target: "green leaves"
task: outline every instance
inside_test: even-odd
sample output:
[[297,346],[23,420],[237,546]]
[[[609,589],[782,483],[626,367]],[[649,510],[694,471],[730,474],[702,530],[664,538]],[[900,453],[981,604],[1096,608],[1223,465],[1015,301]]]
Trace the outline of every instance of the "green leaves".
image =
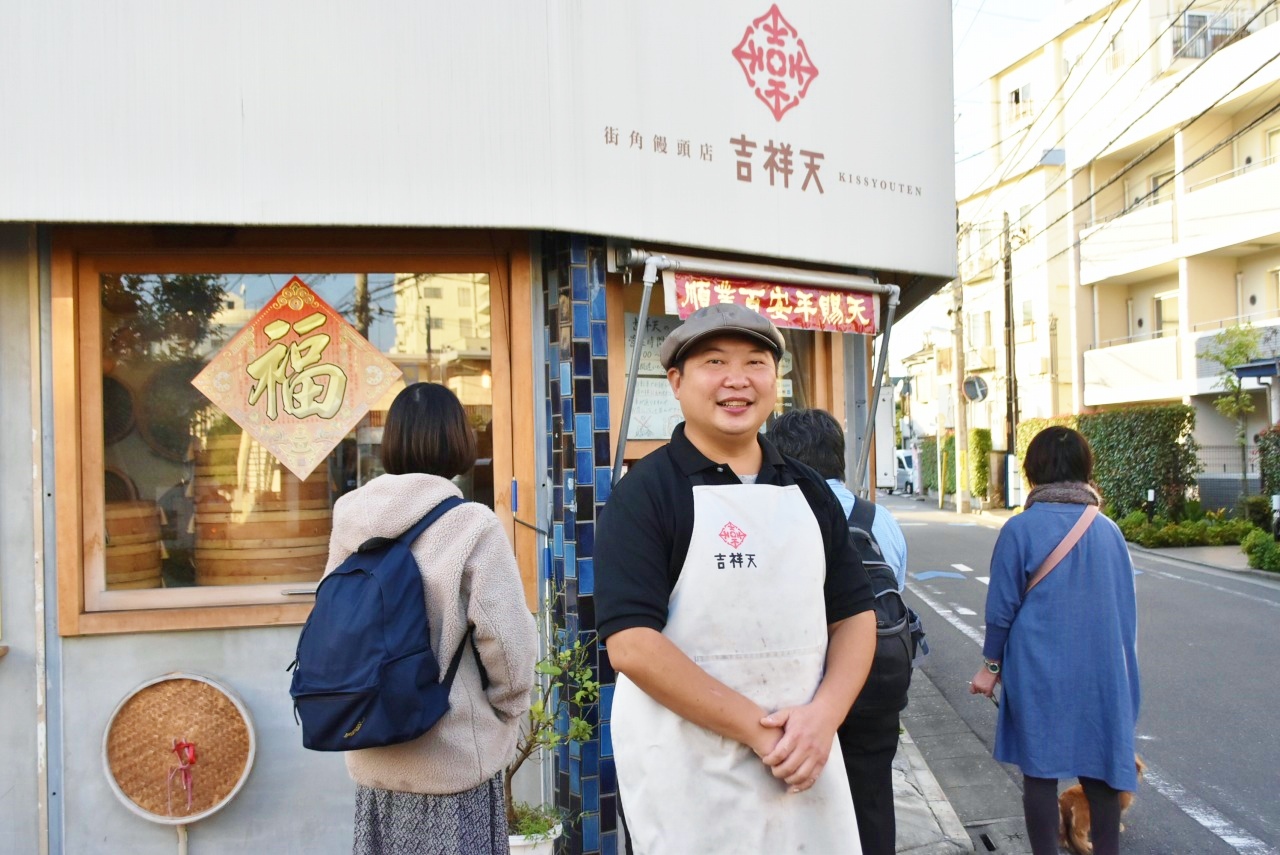
[[1198,446],[1194,439],[1195,413],[1192,407],[1184,405],[1162,405],[1129,408],[1046,419],[1028,419],[1019,424],[1017,434],[1017,452],[1020,460],[1025,458],[1026,448],[1035,434],[1052,425],[1062,425],[1079,430],[1090,444],[1095,458],[1094,478],[1112,517],[1122,517],[1131,511],[1143,509],[1148,489],[1156,490],[1156,512],[1174,519],[1181,518],[1183,508],[1200,468],[1197,454]]

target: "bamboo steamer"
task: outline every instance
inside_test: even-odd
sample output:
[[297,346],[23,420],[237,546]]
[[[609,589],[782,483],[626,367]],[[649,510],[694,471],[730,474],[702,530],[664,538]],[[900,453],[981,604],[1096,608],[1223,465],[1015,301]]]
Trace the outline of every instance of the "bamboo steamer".
[[304,481],[288,472],[264,447],[245,434],[208,437],[195,459],[194,487],[195,580],[198,585],[231,585],[312,582],[320,578],[327,560],[329,536],[332,526],[327,466],[321,466]]
[[120,502],[107,504],[104,512],[106,536],[106,545],[104,549],[105,569],[105,586],[107,590],[157,587],[161,585],[162,555],[159,507],[152,502]]
[[233,549],[205,548],[198,545],[195,551],[195,580],[198,585],[231,585],[309,582],[318,580],[322,574],[328,557],[328,545],[326,543],[298,546],[248,546]]

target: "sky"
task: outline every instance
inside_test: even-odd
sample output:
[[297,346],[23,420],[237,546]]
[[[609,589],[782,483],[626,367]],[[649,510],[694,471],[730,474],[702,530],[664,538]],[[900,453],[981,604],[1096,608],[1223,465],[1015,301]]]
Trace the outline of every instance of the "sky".
[[[958,177],[975,170],[980,172],[972,177],[980,180],[991,167],[983,158],[973,156],[982,153],[990,141],[989,124],[990,114],[985,81],[996,69],[991,64],[1009,55],[1020,42],[1027,52],[1035,47],[1044,22],[1059,8],[1064,0],[953,0],[953,39],[955,111],[955,146]],[[894,327],[891,333],[889,373],[893,376],[903,374],[899,360],[922,347],[925,334],[931,332],[934,337],[950,334],[933,328],[951,325],[940,298],[935,298],[932,303],[919,307]]]

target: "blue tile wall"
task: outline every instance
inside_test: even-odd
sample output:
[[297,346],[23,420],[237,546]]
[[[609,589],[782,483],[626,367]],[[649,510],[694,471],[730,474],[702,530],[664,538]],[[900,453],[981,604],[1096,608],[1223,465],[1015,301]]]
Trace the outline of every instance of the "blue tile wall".
[[[578,235],[546,234],[543,241],[543,268],[546,357],[549,479],[552,486],[552,543],[547,552],[546,574],[560,592],[553,603],[555,621],[590,647],[592,668],[611,700],[614,676],[605,652],[596,647],[594,589],[594,522],[601,506],[608,499],[612,474],[609,431],[608,346],[605,277],[605,247],[602,239]],[[600,855],[618,852],[615,817],[617,790],[610,740],[600,738],[608,723],[608,703],[597,707],[571,711],[598,725],[591,740],[558,747],[553,760],[556,804],[576,817],[558,843],[558,855]],[[563,733],[567,728],[567,716],[561,716],[558,727]]]

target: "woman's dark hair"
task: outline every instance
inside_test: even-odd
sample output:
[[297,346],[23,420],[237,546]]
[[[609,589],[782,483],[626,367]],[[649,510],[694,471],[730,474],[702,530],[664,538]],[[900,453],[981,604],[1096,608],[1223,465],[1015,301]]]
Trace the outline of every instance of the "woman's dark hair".
[[1023,470],[1028,482],[1035,486],[1058,482],[1091,482],[1093,477],[1093,456],[1089,444],[1079,432],[1063,426],[1051,426],[1034,435],[1028,447],[1023,466]]
[[381,455],[384,469],[391,474],[424,473],[450,479],[470,470],[476,462],[476,442],[464,409],[456,396],[447,387],[432,383],[416,383],[408,386],[397,395],[388,412],[383,432]]
[[821,409],[791,410],[778,417],[768,429],[768,437],[783,454],[793,457],[815,469],[824,479],[835,479],[843,481],[845,477],[845,441],[843,429],[833,416]]

